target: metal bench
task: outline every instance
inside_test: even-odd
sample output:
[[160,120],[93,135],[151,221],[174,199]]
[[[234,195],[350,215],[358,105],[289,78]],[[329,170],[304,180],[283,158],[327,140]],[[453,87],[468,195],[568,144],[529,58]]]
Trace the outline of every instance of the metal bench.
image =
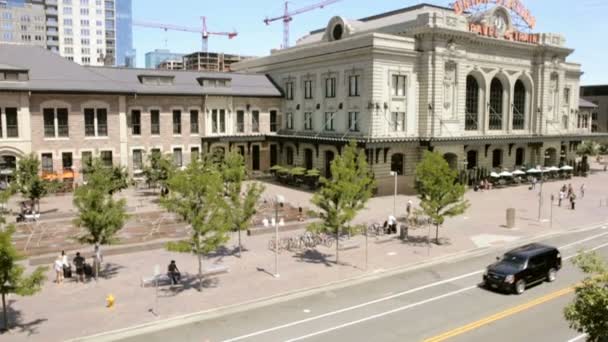
[[171,284],[171,280],[167,274],[159,274],[159,275],[148,277],[142,277],[141,282],[141,287],[156,286],[154,285],[158,284],[158,286],[166,285],[170,285]]
[[203,276],[211,276],[226,273],[228,273],[230,268],[224,265],[212,265],[211,267],[205,268],[203,272]]

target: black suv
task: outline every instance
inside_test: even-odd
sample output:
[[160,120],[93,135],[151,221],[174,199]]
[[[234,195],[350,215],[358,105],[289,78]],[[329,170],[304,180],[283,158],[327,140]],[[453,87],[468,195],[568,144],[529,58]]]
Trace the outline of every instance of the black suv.
[[557,248],[537,243],[532,243],[507,252],[502,259],[497,258],[497,262],[489,266],[483,276],[483,285],[488,288],[513,292],[517,294],[523,293],[528,285],[540,282],[546,280],[550,282],[554,281],[556,277],[556,272],[560,269],[562,264],[561,255]]

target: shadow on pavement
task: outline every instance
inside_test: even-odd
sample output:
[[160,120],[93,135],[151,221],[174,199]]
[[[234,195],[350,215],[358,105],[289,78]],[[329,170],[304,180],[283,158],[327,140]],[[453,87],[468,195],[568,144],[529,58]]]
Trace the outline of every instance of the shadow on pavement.
[[[166,298],[175,296],[181,293],[189,290],[193,290],[198,291],[199,287],[199,277],[195,274],[185,274],[180,280],[179,284],[159,287],[159,298]],[[213,288],[217,287],[219,283],[219,279],[216,277],[212,277],[208,278],[203,278],[201,286],[203,290],[207,288]]]
[[[36,319],[30,322],[23,322],[23,317],[21,311],[16,310],[12,308],[12,304],[14,304],[15,300],[9,300],[7,304],[7,311],[9,326],[10,331],[21,333],[25,333],[29,336],[33,335],[38,334],[37,326],[45,322],[49,320],[45,318]],[[8,332],[7,331],[0,330],[0,337]],[[2,322],[2,326],[5,324]]]
[[298,259],[299,262],[303,262],[315,264],[322,264],[328,267],[331,267],[335,265],[335,261],[330,262],[327,258],[332,255],[323,253],[316,250],[307,249],[307,250],[300,252],[296,253],[293,257]]

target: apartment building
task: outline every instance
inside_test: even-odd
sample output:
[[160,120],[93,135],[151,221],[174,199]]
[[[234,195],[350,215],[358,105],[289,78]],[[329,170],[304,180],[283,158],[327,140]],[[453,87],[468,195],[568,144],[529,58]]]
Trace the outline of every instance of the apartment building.
[[552,33],[521,33],[515,25],[515,9],[499,6],[487,6],[478,11],[466,11],[426,4],[414,6],[357,20],[336,16],[325,27],[301,38],[296,46],[272,52],[270,56],[242,61],[231,66],[235,71],[266,74],[284,91],[283,122],[277,135],[268,139],[283,144],[277,158],[284,164],[318,168],[329,177],[331,162],[349,140],[356,140],[366,153],[379,185],[379,193],[391,193],[393,189],[392,171],[398,173],[399,192],[413,192],[415,166],[426,149],[442,153],[451,167],[471,178],[479,168],[489,171],[512,170],[519,167],[542,165],[552,166],[572,162],[575,157],[576,146],[584,139],[596,137],[588,121],[582,120],[578,102],[581,65],[566,60],[574,50],[566,48],[564,36]]
[[[43,173],[61,178],[64,170],[77,173],[77,181],[83,163],[93,157],[99,157],[109,165],[124,165],[132,175],[141,171],[148,155],[154,151],[172,154],[176,166],[184,166],[198,154],[211,152],[210,146],[202,145],[202,136],[215,137],[225,151],[236,150],[242,153],[251,169],[265,170],[269,167],[269,144],[263,139],[253,139],[254,135],[264,137],[271,135],[270,115],[276,116],[281,105],[281,93],[265,75],[252,75],[79,66],[41,48],[31,46],[7,45],[0,49],[0,75],[11,75],[0,79],[0,109],[1,117],[0,158],[4,167],[14,167],[17,159],[31,151],[41,158]],[[245,113],[246,122],[240,121],[241,113]]]
[[182,70],[184,69],[184,65],[182,60],[166,60],[157,65],[156,69],[175,70]]
[[194,52],[196,53],[188,54],[183,56],[183,65],[186,70],[208,71],[221,72],[230,72],[233,64],[253,57],[251,57],[229,54],[210,52]]
[[134,65],[134,52],[132,40],[131,15],[131,0],[0,0],[0,43],[18,43],[45,46],[50,50],[58,53],[68,59],[83,65]]

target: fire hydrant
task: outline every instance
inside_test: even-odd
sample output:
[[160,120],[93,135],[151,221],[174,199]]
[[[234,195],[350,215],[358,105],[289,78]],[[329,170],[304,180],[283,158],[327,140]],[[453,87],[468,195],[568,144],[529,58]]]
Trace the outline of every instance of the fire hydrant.
[[107,308],[112,308],[114,305],[115,301],[115,297],[111,294],[109,294],[106,298]]

